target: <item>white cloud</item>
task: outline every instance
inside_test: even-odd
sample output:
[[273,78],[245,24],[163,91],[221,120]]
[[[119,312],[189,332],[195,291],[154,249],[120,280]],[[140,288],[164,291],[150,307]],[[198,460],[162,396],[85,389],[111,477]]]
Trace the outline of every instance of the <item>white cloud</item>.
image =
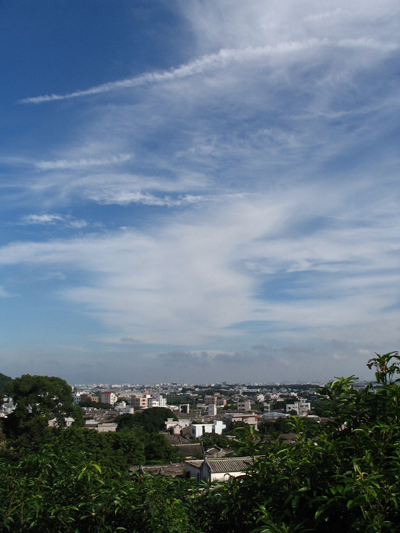
[[16,296],[16,295],[10,293],[4,289],[3,285],[0,285],[0,298],[12,298]]
[[95,166],[111,165],[122,163],[129,161],[132,157],[130,154],[122,154],[112,157],[100,159],[91,159],[69,160],[64,159],[60,160],[50,161],[40,161],[35,163],[36,168],[40,170],[56,170],[73,169],[77,169]]
[[[310,37],[301,41],[282,41],[273,45],[269,44],[256,47],[248,46],[244,48],[222,49],[215,53],[203,56],[188,63],[167,71],[155,72],[150,72],[128,79],[103,84],[99,86],[62,95],[58,94],[47,95],[22,99],[19,103],[28,104],[39,104],[53,101],[69,99],[101,94],[124,89],[140,87],[144,85],[170,82],[204,74],[225,68],[233,63],[244,63],[265,58],[274,58],[329,46],[335,47],[369,49],[374,49],[384,52],[393,52],[399,48],[399,44],[395,42],[385,42],[370,38],[342,39],[336,42],[325,38]],[[295,59],[299,60],[296,54]]]
[[64,220],[64,217],[60,215],[56,214],[48,214],[38,215],[32,214],[23,217],[22,222],[25,224],[53,224]]
[[[141,342],[194,344],[215,337],[228,339],[247,335],[246,323],[275,324],[274,338],[284,335],[287,340],[312,335],[329,338],[334,330],[369,343],[382,327],[390,329],[396,321],[396,311],[388,311],[397,301],[392,289],[396,276],[397,263],[393,254],[397,248],[397,229],[387,229],[392,217],[381,211],[381,225],[366,230],[355,212],[352,226],[338,224],[340,213],[346,213],[346,190],[339,194],[328,192],[322,197],[318,189],[308,188],[268,196],[233,198],[223,204],[211,205],[204,211],[171,220],[162,227],[153,227],[143,232],[126,229],[122,232],[42,243],[16,243],[0,248],[0,265],[16,265],[25,263],[48,266],[63,265],[63,272],[79,270],[90,274],[90,283],[70,285],[63,290],[62,297],[85,306],[92,313],[109,327],[121,331],[120,337],[133,338]],[[301,235],[294,231],[311,217],[317,220],[322,214],[333,219],[324,228],[312,227]]]
[[38,104],[57,100],[61,100],[105,93],[112,91],[137,87],[148,84],[167,82],[203,74],[205,72],[210,72],[221,69],[233,62],[237,62],[250,61],[257,58],[273,56],[277,54],[283,54],[295,52],[319,46],[329,44],[326,40],[311,39],[305,42],[283,42],[273,46],[268,45],[263,47],[239,49],[223,49],[216,53],[204,56],[189,63],[167,71],[148,73],[129,79],[114,82],[110,82],[96,87],[63,95],[56,94],[26,98],[20,101],[20,103],[29,104]]
[[[378,7],[372,2],[337,3],[333,11],[331,2],[311,2],[291,3],[254,1],[250,3],[222,0],[216,5],[213,1],[192,2],[178,6],[191,25],[194,41],[191,45],[193,59],[170,70],[144,73],[134,77],[65,95],[51,95],[25,100],[36,102],[116,92],[91,112],[89,122],[81,124],[71,145],[59,150],[56,156],[48,155],[35,163],[36,168],[45,172],[29,181],[29,194],[53,207],[83,199],[103,204],[140,204],[152,206],[182,207],[204,203],[223,195],[268,191],[270,185],[280,181],[290,186],[295,181],[324,179],[334,171],[336,160],[363,147],[367,153],[374,150],[383,158],[379,143],[395,126],[394,114],[399,104],[396,87],[387,86],[375,92],[365,79],[388,62],[398,48],[398,34],[395,23],[397,9],[395,1],[387,0]],[[358,168],[338,172],[343,180],[360,180],[365,169],[361,161]],[[145,85],[147,90],[118,96],[118,89],[139,88]],[[96,174],[94,166],[109,166],[106,171]],[[382,160],[375,161],[377,173],[384,168]],[[393,174],[394,165],[387,173]]]
[[323,13],[319,13],[311,15],[306,16],[303,21],[320,21],[323,19],[329,19],[329,18],[338,16],[343,14],[343,9],[339,8],[333,11],[328,11]]
[[343,360],[345,359],[345,356],[334,353],[333,355],[333,359],[338,360],[336,361]]
[[69,215],[51,214],[45,214],[39,215],[31,214],[23,217],[22,222],[23,225],[44,225],[48,224],[53,225],[60,223],[62,223],[66,226],[71,228],[75,228],[79,229],[87,226],[87,222],[83,220],[78,220],[73,217]]

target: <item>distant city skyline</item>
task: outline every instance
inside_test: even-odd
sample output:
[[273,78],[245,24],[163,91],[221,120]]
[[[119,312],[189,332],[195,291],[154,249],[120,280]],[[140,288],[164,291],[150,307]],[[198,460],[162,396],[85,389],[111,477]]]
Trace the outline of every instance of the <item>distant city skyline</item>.
[[397,70],[400,46],[398,1],[305,1],[299,2],[219,0],[63,1],[1,3],[0,224],[0,372],[13,377],[26,373],[59,376],[71,383],[84,381],[113,382],[241,382],[326,381],[335,376],[354,374],[365,380],[374,378],[365,365],[370,356],[399,349],[399,233],[399,103]]

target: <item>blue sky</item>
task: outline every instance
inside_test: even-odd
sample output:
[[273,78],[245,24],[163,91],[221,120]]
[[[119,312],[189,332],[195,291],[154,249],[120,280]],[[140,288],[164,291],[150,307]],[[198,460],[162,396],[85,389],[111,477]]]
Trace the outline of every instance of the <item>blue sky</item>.
[[396,0],[342,2],[320,1],[158,0],[134,1],[91,0],[27,1],[0,4],[1,85],[0,90],[0,331],[0,372],[13,376],[29,373],[58,375],[73,382],[247,381],[324,380],[340,375],[370,376],[364,365],[370,356],[399,348],[399,4]]

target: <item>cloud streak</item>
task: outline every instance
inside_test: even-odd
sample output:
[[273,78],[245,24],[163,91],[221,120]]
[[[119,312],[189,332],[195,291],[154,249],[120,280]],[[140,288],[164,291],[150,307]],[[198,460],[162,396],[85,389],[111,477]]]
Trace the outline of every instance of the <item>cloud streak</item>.
[[78,220],[73,217],[69,215],[51,214],[44,214],[38,215],[34,214],[30,214],[23,217],[21,224],[24,225],[55,225],[59,223],[63,223],[67,227],[79,229],[87,226],[87,222],[84,220]]
[[98,159],[91,159],[69,160],[64,159],[60,160],[50,161],[40,161],[35,163],[35,167],[39,170],[47,171],[52,170],[79,169],[96,166],[111,165],[119,164],[124,163],[132,159],[132,155],[128,154],[121,154],[113,157]]
[[78,98],[138,87],[149,84],[157,84],[187,78],[209,72],[222,69],[233,63],[238,63],[277,56],[294,54],[307,50],[324,47],[358,48],[373,49],[382,52],[393,52],[399,48],[398,43],[386,43],[372,39],[344,39],[337,42],[333,42],[326,38],[320,39],[314,37],[304,41],[293,41],[259,47],[249,47],[242,49],[222,49],[217,53],[207,55],[168,71],[150,72],[131,78],[114,82],[109,82],[95,87],[66,94],[55,94],[24,98],[18,102],[22,104],[40,104],[55,101]]

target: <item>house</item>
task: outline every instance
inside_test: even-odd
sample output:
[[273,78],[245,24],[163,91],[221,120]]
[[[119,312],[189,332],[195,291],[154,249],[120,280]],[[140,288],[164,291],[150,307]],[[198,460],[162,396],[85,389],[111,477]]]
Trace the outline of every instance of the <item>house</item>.
[[82,393],[78,391],[74,391],[72,394],[73,398],[73,404],[75,405],[79,405],[81,401],[81,395]]
[[134,408],[128,405],[127,406],[125,401],[121,401],[123,402],[119,402],[114,405],[114,410],[116,410],[120,415],[125,414],[134,414]]
[[310,403],[305,401],[306,400],[301,400],[300,402],[296,402],[292,404],[287,404],[286,407],[286,411],[287,413],[291,412],[295,412],[298,416],[306,416],[311,409],[311,405]]
[[190,424],[190,437],[193,439],[199,438],[207,433],[213,433],[222,434],[223,430],[226,429],[226,425],[221,420],[217,420],[212,423]]
[[116,432],[118,424],[116,423],[102,423],[96,420],[91,419],[85,421],[85,428],[90,429],[94,429],[98,431],[99,433]]
[[116,432],[118,424],[114,423],[101,423],[97,425],[97,430],[99,433]]
[[1,406],[0,407],[1,414],[2,413],[6,416],[10,414],[14,411],[15,407],[12,398],[3,398],[3,402],[1,405],[1,400],[0,398],[0,402]]
[[264,413],[263,417],[264,421],[270,420],[274,420],[283,417],[288,417],[291,415],[276,411],[271,411],[273,412]]
[[[205,450],[205,455],[212,458],[218,458],[223,457],[227,454],[226,450],[216,445],[215,445]],[[229,448],[228,451],[230,451]]]
[[86,392],[87,393],[83,392],[80,395],[80,399],[79,403],[91,402],[98,403],[99,401],[98,395],[97,397],[96,395]]
[[183,478],[185,475],[185,466],[181,463],[174,464],[170,463],[165,465],[137,466],[133,466],[128,470],[132,473],[143,475],[147,473],[155,475],[162,475],[170,477],[178,477]]
[[190,420],[180,419],[177,421],[171,418],[167,418],[167,420],[165,423],[165,427],[166,431],[169,431],[176,435],[180,434],[183,428],[188,427],[190,424]]
[[203,460],[185,461],[187,477],[194,478],[199,483],[202,481],[225,481],[231,477],[237,477],[245,475],[246,471],[251,465],[253,462],[253,458],[249,457],[220,458],[215,459],[206,458]]
[[205,453],[202,442],[198,443],[178,444],[173,444],[174,449],[178,449],[181,454],[187,459],[193,459],[203,457]]
[[[69,428],[70,427],[71,427],[74,422],[74,418],[70,417],[65,417],[64,419],[65,423],[65,427]],[[48,421],[48,426],[51,427],[58,427],[58,422],[56,418],[54,418],[49,420]]]
[[229,427],[233,422],[244,422],[250,425],[255,427],[257,429],[258,416],[254,414],[253,414],[232,413],[227,415],[226,420]]

